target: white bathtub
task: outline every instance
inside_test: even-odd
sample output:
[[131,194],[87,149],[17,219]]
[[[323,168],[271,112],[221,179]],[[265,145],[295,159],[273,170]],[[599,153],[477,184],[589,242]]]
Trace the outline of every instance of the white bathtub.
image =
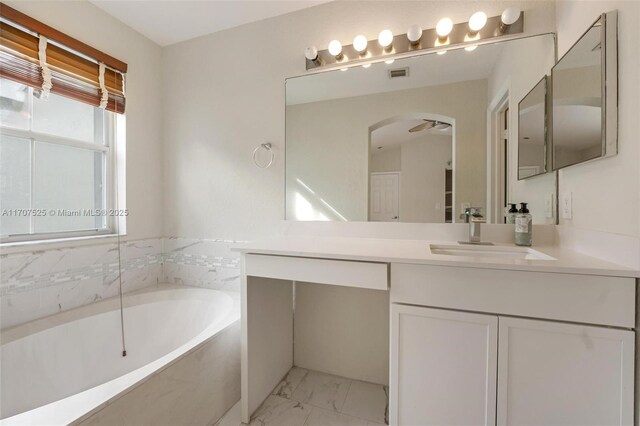
[[[25,424],[44,425],[66,424],[89,420],[94,415],[128,394],[161,372],[179,362],[185,362],[188,356],[214,340],[217,335],[240,322],[239,294],[213,290],[170,286],[157,286],[152,289],[130,294],[124,297],[124,325],[127,356],[123,358],[119,301],[116,297],[2,331],[0,335],[1,347],[0,393],[2,425]],[[154,390],[144,389],[145,396]]]

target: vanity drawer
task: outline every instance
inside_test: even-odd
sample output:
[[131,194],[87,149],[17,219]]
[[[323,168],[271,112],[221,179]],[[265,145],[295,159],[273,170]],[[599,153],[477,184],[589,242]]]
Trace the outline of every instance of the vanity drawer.
[[635,328],[635,279],[630,278],[502,270],[405,264],[391,264],[391,302],[461,310],[612,326],[630,328]]
[[349,261],[295,257],[248,254],[244,257],[245,275],[306,282],[381,290],[388,290],[388,283],[389,279],[388,264],[380,263]]

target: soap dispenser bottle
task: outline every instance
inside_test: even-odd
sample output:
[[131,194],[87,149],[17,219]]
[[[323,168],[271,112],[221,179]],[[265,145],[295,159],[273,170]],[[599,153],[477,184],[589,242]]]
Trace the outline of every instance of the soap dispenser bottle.
[[509,203],[510,207],[506,215],[506,224],[515,224],[516,220],[516,216],[518,212],[518,209],[516,208],[516,204],[512,203]]
[[519,246],[532,246],[532,217],[527,207],[527,203],[521,203],[521,207],[516,216],[515,223],[515,244]]

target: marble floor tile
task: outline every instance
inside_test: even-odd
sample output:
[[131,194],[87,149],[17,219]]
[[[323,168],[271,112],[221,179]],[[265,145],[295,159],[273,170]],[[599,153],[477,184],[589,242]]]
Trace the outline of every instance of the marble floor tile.
[[[386,426],[388,393],[386,386],[354,380],[297,367],[293,367],[272,393],[255,412],[249,426]],[[239,401],[214,426],[248,426],[241,422]]]
[[351,385],[344,404],[341,410],[342,413],[383,424],[386,422],[387,412],[387,386],[354,380]]
[[291,399],[325,409],[339,412],[341,410],[351,384],[351,380],[341,377],[312,371],[307,373],[293,393]]
[[309,416],[304,426],[368,426],[367,420],[354,417],[328,410],[321,409],[316,407],[313,407]]
[[252,426],[303,426],[305,423],[311,411],[312,407],[306,404],[272,395],[270,395],[256,411],[249,425]]
[[308,370],[296,367],[293,367],[287,374],[285,377],[272,392],[272,395],[276,395],[285,398],[291,399],[293,393],[303,379],[308,373]]

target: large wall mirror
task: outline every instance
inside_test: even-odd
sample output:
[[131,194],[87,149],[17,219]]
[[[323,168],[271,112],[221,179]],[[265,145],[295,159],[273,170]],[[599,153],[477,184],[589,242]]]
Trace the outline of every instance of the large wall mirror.
[[504,206],[508,203],[529,202],[535,223],[556,223],[552,206],[556,188],[555,174],[539,172],[537,176],[522,181],[518,179],[518,104],[551,69],[555,62],[555,38],[551,33],[460,49],[399,59],[391,63],[376,63],[367,68],[360,66],[291,78],[286,81],[286,220],[384,221],[426,223],[464,222],[461,215],[466,207],[481,207],[489,223],[504,223]]
[[558,169],[598,158],[617,154],[617,65],[616,28],[617,12],[610,12],[601,16],[554,66],[552,71],[553,91],[553,168]]

